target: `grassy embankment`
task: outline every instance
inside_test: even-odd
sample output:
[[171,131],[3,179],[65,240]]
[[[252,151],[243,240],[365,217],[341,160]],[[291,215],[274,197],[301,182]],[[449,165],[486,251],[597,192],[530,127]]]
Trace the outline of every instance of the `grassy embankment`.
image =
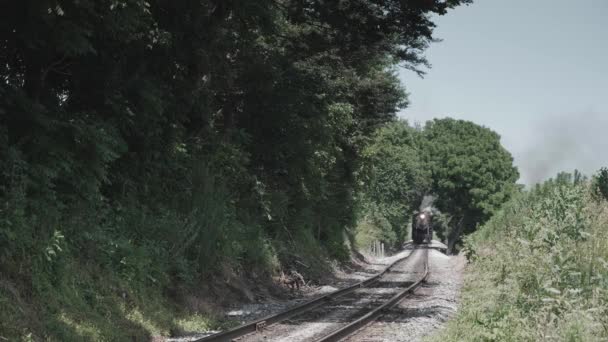
[[466,244],[471,262],[468,268],[462,295],[462,304],[457,315],[439,335],[432,337],[436,341],[537,341],[541,340],[582,341],[607,340],[608,333],[608,203],[595,194],[589,181],[572,181],[570,177],[562,175],[555,181],[550,181],[518,196],[505,205],[502,210],[478,231],[467,239]]
[[[252,248],[260,250],[259,259],[246,263],[252,269],[247,272],[236,269],[240,264],[222,262],[221,271],[207,277],[196,275],[187,280],[188,268],[177,270],[174,261],[170,260],[166,250],[138,244],[119,238],[91,247],[91,255],[80,255],[70,239],[57,233],[49,244],[45,255],[33,255],[30,265],[24,266],[32,269],[30,278],[13,280],[0,273],[0,341],[147,341],[156,336],[168,336],[226,328],[239,323],[219,315],[218,305],[239,301],[246,302],[252,291],[269,286],[272,267],[277,267],[277,251],[263,250],[259,241],[251,240]],[[309,272],[327,270],[327,261],[320,264],[325,253],[316,245],[312,246],[300,239],[300,247],[294,247],[289,243],[272,243],[279,249],[291,248],[290,253],[306,255],[302,250],[307,249],[312,258],[301,258],[315,268]],[[258,279],[248,278],[253,274],[258,274]]]
[[[83,203],[80,208],[65,215],[42,202],[29,202],[42,208],[36,215],[27,215],[18,200],[10,201],[0,212],[0,341],[146,341],[155,336],[167,336],[190,332],[219,329],[236,323],[219,316],[215,305],[250,300],[251,292],[270,284],[272,275],[296,258],[311,268],[302,271],[308,279],[327,273],[329,256],[325,249],[307,232],[293,233],[290,239],[269,239],[262,236],[260,226],[251,222],[247,225],[236,217],[236,207],[230,203],[224,189],[214,185],[203,172],[202,187],[183,196],[194,210],[181,212],[160,206],[154,210],[140,204],[126,202],[110,205]],[[55,233],[48,237],[41,233],[42,228],[51,226]]]

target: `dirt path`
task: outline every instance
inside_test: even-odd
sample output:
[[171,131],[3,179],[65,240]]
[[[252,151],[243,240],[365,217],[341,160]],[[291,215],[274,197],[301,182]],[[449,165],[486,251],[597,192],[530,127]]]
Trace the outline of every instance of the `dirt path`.
[[432,249],[429,253],[429,263],[430,273],[428,281],[417,289],[414,294],[407,297],[397,305],[387,314],[381,317],[375,322],[346,339],[350,342],[359,341],[371,342],[382,341],[419,341],[425,336],[431,334],[443,324],[456,310],[461,286],[465,260],[463,256],[447,256]]

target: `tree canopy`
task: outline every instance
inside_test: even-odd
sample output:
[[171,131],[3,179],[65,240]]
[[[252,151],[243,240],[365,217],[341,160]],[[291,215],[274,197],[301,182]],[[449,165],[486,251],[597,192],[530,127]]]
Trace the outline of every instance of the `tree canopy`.
[[[500,136],[489,129],[471,122],[447,118],[428,121],[424,127],[416,128],[409,126],[407,122],[398,120],[384,125],[373,134],[370,142],[363,151],[364,162],[360,177],[363,184],[360,199],[364,217],[385,217],[390,225],[378,224],[376,228],[380,231],[390,228],[396,235],[398,244],[408,239],[407,228],[413,213],[421,204],[426,195],[435,199],[431,204],[439,210],[435,219],[440,237],[447,238],[450,251],[463,234],[471,233],[509,199],[516,187],[515,183],[519,177],[517,169],[513,165],[513,159],[500,143]],[[365,232],[359,240],[372,235],[367,232],[374,226],[369,219],[364,219],[357,232]],[[375,236],[390,236],[379,232]]]
[[[406,121],[397,120],[379,128],[373,136],[371,143],[363,150],[364,163],[360,178],[364,185],[361,197],[365,214],[369,211],[379,211],[374,215],[380,215],[388,220],[391,228],[398,239],[394,241],[385,241],[401,243],[409,238],[406,234],[412,212],[417,209],[424,195],[430,192],[430,173],[426,167],[419,149],[420,141],[420,133],[408,125]],[[371,207],[366,203],[374,203]]]
[[[348,257],[343,234],[355,224],[358,174],[370,136],[383,124],[393,121],[398,110],[407,104],[407,96],[394,71],[400,66],[422,73],[426,63],[422,52],[434,40],[432,18],[470,0],[258,0],[214,0],[192,1],[146,0],[28,0],[1,2],[0,43],[0,266],[4,278],[29,295],[28,300],[42,304],[47,297],[64,298],[48,311],[61,309],[66,317],[87,307],[97,317],[121,317],[116,305],[95,305],[79,293],[100,293],[116,284],[82,283],[98,274],[123,283],[129,289],[174,289],[228,269],[244,273],[266,274],[294,263],[297,258]],[[51,313],[32,330],[36,336],[66,336],[72,330]],[[378,194],[393,197],[404,193],[389,166],[377,172],[375,178],[393,180],[392,190]],[[414,173],[407,151],[377,151]],[[0,309],[0,330],[6,331],[8,323],[33,321],[5,316]],[[15,340],[23,329],[15,328],[8,337]],[[111,332],[112,322],[100,322]],[[107,339],[123,340],[130,338],[122,335]]]
[[443,212],[449,213],[452,217],[452,231],[448,239],[450,250],[463,232],[472,232],[480,224],[486,221],[510,196],[515,188],[515,183],[520,176],[513,164],[513,157],[501,144],[499,135],[485,127],[466,121],[448,118],[429,121],[424,128],[425,154],[432,178],[432,191],[437,197],[435,204]]

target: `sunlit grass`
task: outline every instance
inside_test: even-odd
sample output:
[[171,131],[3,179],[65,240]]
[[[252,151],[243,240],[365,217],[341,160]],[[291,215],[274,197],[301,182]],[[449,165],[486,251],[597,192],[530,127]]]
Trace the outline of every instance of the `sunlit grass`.
[[587,184],[549,184],[544,187],[522,195],[510,203],[478,232],[469,238],[466,243],[472,262],[468,268],[462,295],[462,304],[458,314],[439,335],[432,337],[436,341],[483,341],[488,340],[511,341],[535,341],[544,340],[567,341],[587,341],[608,340],[608,218],[608,203],[592,199]]
[[70,316],[64,312],[63,312],[58,315],[58,320],[63,323],[70,328],[79,336],[84,340],[97,341],[102,341],[102,331],[95,325],[88,321],[78,321]]
[[218,321],[212,317],[199,314],[194,314],[189,316],[177,319],[174,322],[177,327],[182,331],[189,332],[201,332],[213,330],[218,328]]
[[135,324],[142,327],[148,333],[153,336],[164,336],[168,335],[168,330],[153,320],[148,316],[144,315],[138,308],[128,310],[123,307],[126,319]]

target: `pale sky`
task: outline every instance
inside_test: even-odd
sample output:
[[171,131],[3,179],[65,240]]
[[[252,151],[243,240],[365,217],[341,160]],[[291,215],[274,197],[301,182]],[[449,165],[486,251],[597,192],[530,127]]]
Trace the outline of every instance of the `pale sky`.
[[412,122],[424,122],[432,118],[448,116],[472,121],[491,128],[502,136],[502,143],[513,155],[522,176],[520,182],[530,184],[553,176],[559,171],[571,171],[576,168],[590,175],[603,166],[608,166],[608,0],[478,0],[471,5],[458,8],[444,16],[436,18],[435,36],[444,41],[430,45],[426,55],[432,66],[423,79],[406,70],[400,70],[400,77],[410,95],[410,106],[401,112],[400,116]]

